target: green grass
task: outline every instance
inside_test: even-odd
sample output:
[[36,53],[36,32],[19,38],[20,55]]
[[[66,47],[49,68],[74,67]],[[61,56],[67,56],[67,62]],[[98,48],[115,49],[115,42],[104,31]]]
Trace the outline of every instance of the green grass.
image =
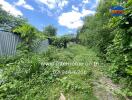
[[[93,73],[94,67],[93,63],[99,61],[98,57],[96,57],[96,53],[92,52],[94,51],[92,50],[80,45],[72,45],[66,49],[57,49],[53,47],[50,48],[48,52],[40,55],[36,54],[33,54],[25,55],[25,57],[21,57],[14,61],[4,64],[4,77],[7,81],[0,86],[0,90],[1,96],[0,94],[0,99],[8,100],[9,98],[12,100],[58,100],[61,92],[68,98],[71,100],[97,100],[96,96],[94,95],[93,86],[93,80],[95,79]],[[55,66],[51,66],[41,65],[41,63],[46,62],[53,62],[55,61],[68,62],[73,63],[71,62],[76,62],[87,63],[87,65],[81,65],[79,66],[75,65]],[[55,71],[60,73],[56,73],[58,74],[52,73]],[[68,74],[66,72],[72,72]]]
[[[64,74],[60,75],[60,76],[57,81],[58,86],[55,87],[53,91],[57,90],[56,92],[57,94],[61,92],[63,92],[66,97],[66,98],[70,98],[70,100],[81,100],[79,99],[86,100],[97,100],[93,93],[92,82],[92,72],[93,66],[91,65],[87,66],[66,66],[61,69],[62,72],[67,71],[69,71],[73,73],[71,74]],[[63,61],[62,60],[62,58],[64,62],[76,62],[89,63],[93,64],[94,61],[98,61],[98,60],[95,53],[91,50],[89,50],[83,46],[77,45],[73,45],[75,46],[71,46],[66,49],[64,49],[60,51],[53,56],[57,57],[57,56],[59,57],[55,59]],[[75,71],[80,71],[80,73],[76,73],[74,74]],[[61,90],[59,91],[58,92],[58,87]],[[71,59],[68,59],[69,58]]]

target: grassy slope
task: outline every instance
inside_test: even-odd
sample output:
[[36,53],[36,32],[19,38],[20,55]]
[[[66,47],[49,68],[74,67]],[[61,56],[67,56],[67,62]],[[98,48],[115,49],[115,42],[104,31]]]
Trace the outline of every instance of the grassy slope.
[[[23,58],[23,57],[15,61],[9,62],[11,63],[6,64],[7,68],[6,68],[4,64],[5,69],[5,77],[8,81],[1,86],[0,87],[0,99],[3,100],[9,100],[7,99],[14,100],[56,100],[60,97],[60,93],[63,93],[67,99],[74,100],[103,100],[105,96],[107,99],[107,93],[110,94],[103,88],[98,88],[98,85],[92,84],[96,81],[97,83],[99,79],[100,81],[100,75],[102,80],[102,74],[100,69],[98,65],[96,64],[100,61],[99,60],[94,51],[94,50],[86,48],[86,47],[78,45],[72,45],[66,49],[59,49],[51,48],[51,50],[49,50],[47,54],[39,55],[34,54],[27,56]],[[87,62],[87,65],[83,65],[77,66],[78,65],[57,66],[41,66],[40,63],[47,62],[51,62],[55,61],[68,62],[81,62],[86,64]],[[112,96],[113,100],[118,100],[117,98],[110,95],[110,99]],[[71,72],[71,74],[66,74],[66,72]],[[13,73],[15,73],[15,77],[14,75]],[[56,71],[56,73],[53,72]]]
[[[56,58],[57,56],[60,57],[56,60],[60,60],[66,62],[80,62],[89,64],[86,66],[66,66],[61,69],[61,72],[71,71],[72,73],[73,74],[64,74],[63,72],[56,82],[54,88],[50,90],[55,93],[52,95],[58,95],[57,98],[61,92],[63,92],[65,96],[71,100],[96,100],[96,98],[93,93],[92,78],[93,78],[92,76],[93,62],[96,62],[98,60],[95,54],[92,50],[88,50],[88,49],[82,46],[78,45],[75,45],[63,50],[62,50],[54,55]],[[73,73],[75,71],[80,71],[77,73]],[[69,58],[71,59],[66,59]]]
[[[58,79],[57,82],[57,83],[51,91],[53,91],[57,96],[56,100],[59,96],[59,92],[60,94],[62,92],[65,96],[71,100],[98,100],[96,99],[103,100],[101,99],[108,100],[120,100],[114,93],[114,91],[111,92],[111,88],[115,88],[116,86],[108,79],[104,76],[102,70],[98,67],[102,67],[103,66],[99,65],[99,60],[94,51],[83,46],[77,45],[73,45],[75,46],[71,46],[66,49],[62,50],[54,56],[58,56],[59,54],[59,59],[57,60],[66,61],[67,61],[67,57],[72,59],[68,59],[69,62],[80,62],[87,63],[87,65],[85,66],[67,66],[63,67],[61,71],[79,71],[87,73],[85,74],[64,74],[60,76],[62,77]],[[110,84],[110,88],[107,89],[105,88],[109,87]],[[106,80],[106,83],[102,83],[100,82],[105,82]],[[100,84],[94,84],[95,82]],[[63,56],[60,55],[64,54],[63,55]],[[101,86],[102,84],[102,88]],[[55,91],[56,90],[58,91]]]

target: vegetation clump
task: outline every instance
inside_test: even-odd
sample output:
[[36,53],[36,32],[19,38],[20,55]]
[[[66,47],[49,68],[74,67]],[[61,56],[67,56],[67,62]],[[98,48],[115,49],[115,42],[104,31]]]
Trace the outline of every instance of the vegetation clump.
[[[116,95],[122,96],[126,98],[132,98],[132,17],[131,10],[132,1],[130,0],[121,3],[122,6],[125,7],[124,15],[119,17],[113,17],[109,11],[110,7],[118,4],[116,0],[100,0],[100,3],[96,10],[96,14],[91,16],[87,16],[84,20],[84,25],[78,29],[76,37],[70,35],[66,35],[61,37],[57,37],[57,30],[54,26],[50,25],[44,28],[43,33],[31,25],[24,19],[20,17],[16,17],[12,16],[0,8],[0,29],[6,30],[18,35],[22,39],[22,43],[17,47],[18,51],[16,56],[13,56],[0,58],[0,100],[5,100],[55,100],[59,98],[61,92],[65,93],[65,96],[71,100],[98,100],[95,89],[95,83],[100,85],[102,83],[98,80],[104,80],[109,77],[113,82],[120,85],[121,89],[120,91],[116,91]],[[46,39],[48,39],[50,45],[47,51],[39,54],[33,52],[32,48],[34,41],[40,41]],[[47,63],[51,63],[54,64],[54,62],[69,63],[81,63],[79,66],[75,65],[51,65]],[[71,41],[73,44],[69,45]]]

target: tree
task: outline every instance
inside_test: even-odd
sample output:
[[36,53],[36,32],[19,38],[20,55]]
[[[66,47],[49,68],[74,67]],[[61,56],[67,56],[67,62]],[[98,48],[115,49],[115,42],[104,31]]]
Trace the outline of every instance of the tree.
[[26,23],[26,20],[21,17],[22,16],[16,17],[15,17],[11,15],[7,12],[2,9],[0,5],[0,28],[5,31],[10,31],[14,28],[23,24]]
[[[128,2],[126,2],[120,1],[120,5],[124,7],[125,8],[123,16],[117,17],[113,17],[110,15],[109,8],[112,6],[119,5],[119,1],[118,3],[117,0],[100,0],[100,3],[98,7],[97,8],[96,14],[93,16],[89,16],[85,18],[83,27],[80,29],[78,31],[77,37],[80,39],[81,43],[82,44],[91,47],[95,47],[99,50],[98,54],[101,58],[103,57],[105,62],[109,62],[110,64],[109,73],[113,80],[122,84],[122,80],[123,80],[124,88],[125,88],[123,92],[126,93],[127,96],[132,96],[132,52],[132,11],[131,7],[132,3],[132,0],[128,0]],[[125,78],[125,82],[124,80]]]
[[[111,17],[109,10],[110,6],[111,8],[112,1],[104,0],[102,0],[97,8],[97,13],[95,15],[91,16],[87,16],[84,20],[84,24],[82,28],[78,30],[77,37],[81,43],[81,44],[85,45],[89,47],[93,47],[98,49],[99,51],[99,56],[100,54],[103,58],[106,51],[106,50],[108,46],[112,41],[113,37],[113,34],[110,33],[111,29],[106,27],[106,26],[109,21],[109,20]],[[104,5],[105,2],[105,7]]]
[[[31,47],[33,41],[36,37],[38,33],[39,34],[37,29],[34,27],[28,24],[23,24],[23,25],[16,27],[13,31],[13,33],[19,35],[22,40],[24,47],[26,46],[26,49],[29,51],[31,51],[32,48]],[[23,49],[23,46],[22,47]]]
[[49,25],[45,27],[43,33],[50,37],[52,36],[56,36],[57,32],[57,30],[54,26],[50,25]]

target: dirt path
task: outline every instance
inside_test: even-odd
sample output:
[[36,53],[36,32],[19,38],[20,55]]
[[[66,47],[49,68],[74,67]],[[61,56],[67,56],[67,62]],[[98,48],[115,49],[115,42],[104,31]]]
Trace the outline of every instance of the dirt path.
[[[121,87],[120,86],[113,83],[110,78],[109,78],[102,73],[104,72],[100,72],[100,71],[96,69],[95,71],[94,69],[95,76],[93,76],[98,78],[94,80],[93,83],[93,90],[94,94],[98,100],[131,100],[126,97],[125,96],[121,98],[118,96],[117,92],[120,91]],[[59,100],[67,100],[65,96],[63,96],[65,95],[61,93],[60,96]],[[69,98],[68,100],[70,100]]]
[[[85,95],[85,99],[84,98],[82,99],[76,99],[72,98],[68,99],[68,97],[73,96],[75,96],[75,97],[79,95],[79,92],[76,96],[72,94],[73,93],[69,93],[68,92],[69,96],[67,96],[67,94],[63,93],[65,94],[60,94],[60,100],[92,100],[96,100],[97,97],[97,100],[131,100],[129,99],[124,96],[125,97],[119,96],[118,92],[119,93],[122,93],[120,92],[121,88],[119,85],[113,83],[110,78],[108,78],[104,72],[106,72],[101,70],[105,68],[102,68],[106,66],[109,67],[105,64],[104,63],[101,67],[101,65],[97,64],[92,65],[94,61],[95,62],[98,62],[99,59],[97,58],[95,53],[93,52],[92,54],[92,51],[87,51],[89,50],[85,49],[82,50],[83,47],[82,47],[78,53],[76,54],[80,54],[78,57],[78,55],[74,57],[80,59],[79,57],[82,56],[81,59],[82,61],[82,58],[88,62],[86,63],[92,63],[92,64],[88,66],[88,69],[80,67],[76,68],[78,67],[72,68],[74,67],[69,67],[69,69],[76,70],[89,70],[89,68],[92,74],[90,77],[93,83],[93,89],[92,94],[93,92],[92,97],[94,94],[95,99],[93,98],[87,98],[90,96],[86,95]],[[80,83],[81,82],[85,80],[81,80],[81,78],[76,76],[75,74],[74,78],[72,74],[71,76],[69,76],[72,81],[76,81],[72,79],[76,78],[78,78]],[[71,51],[74,51],[74,48],[72,48]],[[84,54],[82,54],[82,52],[83,50]],[[84,83],[87,87],[87,83],[86,85],[84,81]],[[66,82],[69,83],[70,81]],[[84,91],[81,92],[84,93]],[[84,95],[82,96],[83,98],[84,96]],[[92,75],[92,79],[91,77]]]
[[94,93],[98,99],[99,100],[120,100],[116,95],[114,92],[115,92],[116,89],[117,91],[118,87],[117,86],[110,82],[112,81],[104,77],[101,78],[97,81],[99,82],[94,82]]
[[94,93],[96,96],[98,100],[131,100],[129,99],[128,98],[124,96],[125,97],[118,97],[120,96],[116,93],[118,92],[122,89],[121,88],[120,86],[113,83],[110,78],[109,78],[102,73],[104,72],[101,72],[97,67],[96,70],[93,71],[93,72],[97,78],[94,82],[93,80],[94,88],[93,86],[94,92]]

